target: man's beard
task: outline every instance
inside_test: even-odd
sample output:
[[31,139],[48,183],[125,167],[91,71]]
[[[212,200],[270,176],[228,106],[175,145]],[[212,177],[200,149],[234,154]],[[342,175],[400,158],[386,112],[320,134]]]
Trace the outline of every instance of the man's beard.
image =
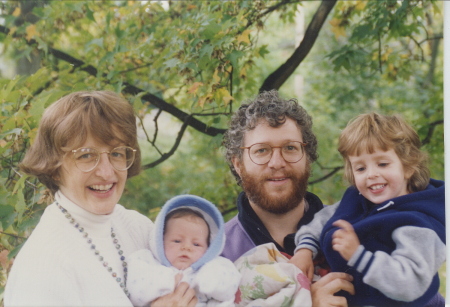
[[306,194],[307,186],[310,173],[310,166],[306,165],[304,172],[298,174],[291,171],[286,171],[284,175],[292,180],[293,186],[287,195],[283,196],[270,196],[266,191],[264,185],[268,178],[267,176],[253,176],[249,175],[244,167],[242,168],[241,173],[242,187],[248,198],[255,205],[264,210],[274,214],[284,214],[289,212],[299,206]]

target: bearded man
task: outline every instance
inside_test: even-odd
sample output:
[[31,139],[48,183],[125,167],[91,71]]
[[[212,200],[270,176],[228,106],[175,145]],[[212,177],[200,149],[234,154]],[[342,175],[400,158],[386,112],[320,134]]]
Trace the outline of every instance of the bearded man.
[[299,105],[295,99],[282,100],[276,91],[260,93],[254,100],[247,104],[243,104],[233,116],[229,128],[224,137],[227,161],[238,183],[244,189],[237,199],[238,215],[226,223],[226,233],[227,239],[224,251],[224,256],[234,261],[247,251],[258,245],[273,242],[281,252],[293,255],[295,247],[294,238],[299,227],[310,222],[316,212],[323,208],[321,200],[315,195],[306,191],[311,165],[317,158],[317,140],[312,131],[312,120],[304,108]]
[[[278,250],[292,256],[295,248],[294,235],[301,226],[309,223],[317,212],[323,208],[321,200],[315,195],[307,191],[307,182],[310,175],[311,165],[317,158],[317,140],[312,131],[312,121],[306,110],[293,99],[287,100],[280,98],[276,90],[260,93],[254,100],[242,105],[232,117],[229,128],[224,136],[225,155],[230,168],[238,183],[243,189],[237,200],[238,214],[225,224],[226,241],[222,256],[234,261],[254,247],[267,243],[274,243]],[[344,297],[342,303],[333,294],[339,290],[353,291],[349,275],[342,273],[330,273],[310,287],[314,305],[319,306],[346,306]]]

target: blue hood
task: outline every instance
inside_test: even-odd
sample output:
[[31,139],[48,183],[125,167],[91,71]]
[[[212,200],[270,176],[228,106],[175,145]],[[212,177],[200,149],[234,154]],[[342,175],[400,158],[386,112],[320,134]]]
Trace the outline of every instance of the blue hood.
[[203,265],[221,254],[225,243],[224,224],[223,218],[220,212],[215,205],[203,198],[193,195],[187,194],[174,197],[166,202],[162,208],[156,219],[151,248],[154,256],[163,266],[171,267],[170,263],[167,259],[164,252],[164,244],[163,235],[165,218],[168,213],[176,209],[184,207],[199,211],[204,217],[210,228],[211,235],[210,244],[205,254],[191,266],[194,271],[198,270]]

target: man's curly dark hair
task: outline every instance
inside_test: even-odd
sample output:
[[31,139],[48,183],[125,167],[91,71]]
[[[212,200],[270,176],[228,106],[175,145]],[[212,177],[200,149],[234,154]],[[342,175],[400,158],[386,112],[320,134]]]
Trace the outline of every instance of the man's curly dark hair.
[[223,142],[225,149],[225,157],[229,166],[239,185],[241,184],[241,180],[234,167],[232,161],[233,157],[242,158],[242,152],[243,140],[246,132],[255,128],[261,119],[266,121],[272,127],[278,127],[285,123],[287,117],[293,119],[301,130],[303,141],[307,143],[305,149],[308,162],[311,163],[318,159],[317,148],[317,140],[312,130],[312,120],[304,108],[298,104],[297,100],[293,98],[288,100],[280,98],[277,90],[271,90],[259,94],[252,100],[246,101],[235,113],[231,118],[229,128],[224,135]]

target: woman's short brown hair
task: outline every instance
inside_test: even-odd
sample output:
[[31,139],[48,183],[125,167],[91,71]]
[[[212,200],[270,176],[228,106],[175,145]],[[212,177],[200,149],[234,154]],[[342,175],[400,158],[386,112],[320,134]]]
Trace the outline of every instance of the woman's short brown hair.
[[430,174],[428,167],[428,155],[420,150],[421,142],[418,135],[414,129],[409,125],[398,115],[388,116],[371,112],[371,113],[359,115],[348,123],[347,127],[342,132],[340,136],[338,149],[345,161],[345,178],[353,185],[355,185],[355,180],[353,174],[349,156],[357,156],[365,152],[372,153],[378,148],[384,151],[394,149],[400,160],[405,171],[412,174],[408,181],[407,187],[409,192],[415,192],[420,191],[426,188],[429,182]]
[[68,151],[81,147],[89,135],[98,141],[113,146],[124,145],[137,149],[135,161],[128,171],[127,177],[129,178],[138,174],[140,170],[140,163],[141,157],[137,137],[136,119],[134,110],[131,104],[114,92],[106,91],[82,91],[72,93],[63,97],[48,107],[42,116],[36,138],[26,154],[20,166],[21,170],[28,174],[35,176],[54,194],[59,188],[58,176],[63,157]]

